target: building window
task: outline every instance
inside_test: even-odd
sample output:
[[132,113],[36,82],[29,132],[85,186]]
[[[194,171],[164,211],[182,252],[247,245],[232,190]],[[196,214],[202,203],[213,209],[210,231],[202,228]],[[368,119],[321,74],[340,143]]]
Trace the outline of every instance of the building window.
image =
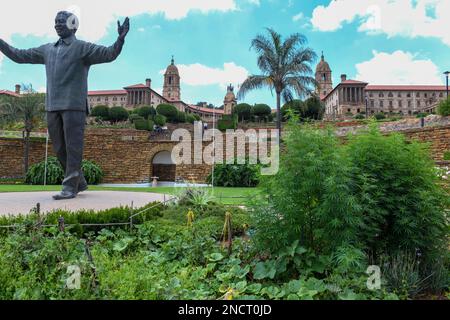
[[373,93],[369,93],[369,97],[372,98],[373,97]]
[[398,104],[399,108],[403,107],[402,106],[402,101],[400,100],[399,99]]
[[381,100],[380,103],[380,107],[383,108],[384,106],[384,101]]
[[389,107],[393,107],[393,101],[389,101]]
[[370,100],[370,104],[373,109],[374,107],[374,100]]
[[117,97],[113,97],[113,101],[117,101]]
[[379,93],[379,97],[381,98],[385,96],[384,95],[383,93]]
[[99,96],[97,99],[98,102],[102,100],[101,99]]
[[105,99],[106,103],[109,99],[107,96]]
[[410,100],[408,100],[408,107],[410,108],[412,105],[412,101]]
[[326,81],[326,74],[324,73],[322,77],[322,81]]
[[408,97],[406,98],[410,98],[411,97],[411,93],[409,91],[406,96]]
[[388,97],[391,98],[393,97],[393,93],[391,92],[389,92]]
[[398,91],[397,97],[400,98],[402,97],[401,93],[399,92]]
[[172,83],[172,76],[170,76],[169,79],[169,85],[173,84]]
[[420,101],[417,101],[417,107],[420,107],[421,103]]
[[420,93],[418,91],[416,94],[416,98],[420,98]]
[[443,93],[441,92],[439,95],[440,99],[441,98],[443,97]]
[[424,93],[424,97],[427,98],[428,96],[428,94],[426,93]]

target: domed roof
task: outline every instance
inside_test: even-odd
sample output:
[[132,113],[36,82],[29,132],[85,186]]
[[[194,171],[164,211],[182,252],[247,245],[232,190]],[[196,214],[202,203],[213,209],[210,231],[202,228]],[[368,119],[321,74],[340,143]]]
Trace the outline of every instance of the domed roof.
[[321,60],[317,66],[316,68],[316,72],[331,72],[331,69],[329,65],[325,60],[324,58],[323,51],[322,53]]
[[168,73],[174,74],[175,72],[175,74],[179,74],[179,73],[178,69],[174,63],[174,59],[172,56],[171,64],[167,67],[166,71],[166,75]]

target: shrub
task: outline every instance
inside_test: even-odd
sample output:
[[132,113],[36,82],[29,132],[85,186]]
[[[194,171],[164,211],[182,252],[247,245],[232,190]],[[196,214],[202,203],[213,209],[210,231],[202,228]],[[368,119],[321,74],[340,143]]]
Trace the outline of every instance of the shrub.
[[187,121],[187,116],[185,112],[178,111],[176,120],[177,120],[178,123],[186,123]]
[[428,114],[423,112],[418,113],[416,114],[416,118],[424,118],[428,116]]
[[121,107],[111,107],[109,111],[109,120],[112,122],[116,122],[123,121],[127,120],[129,115],[127,110],[125,108]]
[[360,226],[360,208],[355,198],[351,193],[351,173],[343,151],[331,129],[327,131],[314,129],[309,125],[297,126],[294,118],[289,126],[285,141],[285,151],[280,156],[280,169],[276,175],[265,177],[262,181],[262,187],[269,198],[269,203],[265,200],[255,207],[252,216],[256,227],[255,236],[256,244],[258,248],[275,252],[290,245],[296,240],[300,240],[300,246],[311,250],[317,254],[329,254],[340,247],[357,240],[357,231]]
[[201,117],[197,114],[193,114],[193,115],[196,120],[196,121],[200,121],[201,119]]
[[[57,185],[61,184],[64,178],[64,172],[62,167],[56,157],[49,157],[47,167],[47,176],[46,185]],[[95,162],[87,160],[82,160],[82,170],[89,185],[90,184],[96,184],[100,183],[103,177],[103,172],[99,166]],[[25,182],[30,184],[37,185],[44,185],[45,164],[45,160],[41,162],[30,167],[26,175]]]
[[257,117],[258,117],[259,120],[262,120],[267,121],[269,116],[270,115],[272,111],[271,107],[265,104],[255,104],[252,108],[252,114]]
[[102,170],[99,165],[92,161],[87,160],[83,160],[82,163],[82,170],[86,180],[89,185],[94,185],[98,184],[102,181],[104,174]]
[[133,123],[137,120],[143,120],[145,119],[141,116],[135,113],[133,113],[129,115],[129,120],[132,124]]
[[97,117],[103,120],[109,120],[109,107],[105,105],[98,105],[94,107],[93,107],[91,111],[91,116],[93,117]]
[[382,120],[386,118],[385,114],[380,112],[381,113],[376,113],[374,116],[376,120]]
[[186,118],[186,122],[189,123],[193,124],[196,120],[197,121],[196,117],[192,114],[187,114]]
[[446,161],[450,161],[450,151],[445,151],[443,157],[444,160]]
[[233,111],[233,113],[237,115],[239,121],[249,120],[251,116],[252,107],[249,104],[243,103],[236,105]]
[[224,115],[221,119],[217,121],[218,129],[222,131],[226,131],[228,129],[236,129],[237,127],[237,115]]
[[423,261],[422,265],[436,264],[445,253],[447,232],[445,208],[448,203],[448,198],[438,184],[438,177],[434,163],[430,158],[428,147],[416,141],[406,142],[404,136],[400,134],[383,135],[376,126],[372,124],[367,132],[351,137],[346,147],[348,160],[352,167],[352,175],[355,187],[354,193],[359,200],[362,211],[363,224],[359,232],[360,241],[372,256],[376,257],[384,254],[392,256],[401,250],[406,253],[413,253],[420,252]]
[[365,116],[363,114],[359,113],[353,117],[355,118],[353,119],[357,119],[360,120],[365,119]]
[[143,106],[137,109],[136,108],[136,113],[145,119],[149,119],[149,118],[154,116],[155,114],[156,116],[156,111],[153,107],[149,106]]
[[155,124],[153,120],[149,119],[148,122],[148,129],[149,131],[153,131],[154,130],[154,126]]
[[293,100],[289,102],[282,106],[281,111],[283,121],[286,121],[290,119],[289,112],[289,110],[295,114],[299,116],[300,116],[302,111],[304,107],[304,105],[303,101],[299,100]]
[[156,110],[158,115],[162,115],[166,117],[167,121],[171,122],[172,123],[177,121],[178,111],[178,110],[175,106],[168,104],[161,104],[157,106]]
[[[254,187],[258,185],[260,180],[260,165],[252,165],[247,162],[246,164],[216,164],[214,172],[214,186],[233,187]],[[207,183],[212,184],[212,171],[207,178]]]
[[165,125],[167,120],[166,117],[160,114],[157,114],[154,118],[154,123],[159,126],[163,126]]
[[[56,157],[48,157],[47,169],[46,178],[46,184],[51,185],[57,185],[61,184],[64,178],[64,172],[61,165]],[[25,182],[29,184],[36,185],[44,185],[45,165],[45,161],[43,161],[38,163],[31,166],[26,174]]]
[[323,117],[324,112],[325,114],[325,107],[321,100],[316,96],[314,96],[309,98],[304,102],[304,106],[302,109],[301,118],[304,119],[308,119],[321,120]]
[[438,107],[438,114],[442,116],[450,116],[450,99],[446,99],[446,100],[441,101]]
[[142,118],[141,119],[137,119],[134,121],[135,129],[138,130],[147,130],[147,132],[150,128],[149,125],[149,121]]

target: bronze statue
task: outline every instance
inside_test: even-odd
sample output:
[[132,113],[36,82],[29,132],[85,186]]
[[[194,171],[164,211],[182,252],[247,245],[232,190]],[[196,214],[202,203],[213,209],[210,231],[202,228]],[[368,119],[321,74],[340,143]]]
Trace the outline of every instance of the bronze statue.
[[55,29],[60,39],[56,42],[43,45],[39,47],[26,50],[15,49],[0,38],[0,51],[16,63],[44,64],[46,68],[47,82],[46,105],[48,128],[54,151],[65,171],[65,175],[61,193],[52,197],[56,200],[75,198],[79,192],[85,191],[88,187],[86,180],[81,169],[86,116],[89,112],[87,97],[88,87],[87,83],[88,73],[91,65],[110,62],[114,61],[120,54],[127,34],[129,30],[129,18],[127,17],[122,25],[118,22],[118,39],[112,46],[106,47],[79,40],[75,36],[78,26],[78,20],[74,14],[66,11],[57,12],[55,20]]

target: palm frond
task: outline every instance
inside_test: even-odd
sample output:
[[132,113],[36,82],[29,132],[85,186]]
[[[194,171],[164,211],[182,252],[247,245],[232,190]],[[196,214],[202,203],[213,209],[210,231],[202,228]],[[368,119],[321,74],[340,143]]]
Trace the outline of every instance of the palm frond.
[[260,89],[264,87],[273,87],[273,80],[269,77],[261,75],[252,75],[247,78],[241,86],[236,97],[240,100],[244,98],[247,93],[251,91],[256,89]]

